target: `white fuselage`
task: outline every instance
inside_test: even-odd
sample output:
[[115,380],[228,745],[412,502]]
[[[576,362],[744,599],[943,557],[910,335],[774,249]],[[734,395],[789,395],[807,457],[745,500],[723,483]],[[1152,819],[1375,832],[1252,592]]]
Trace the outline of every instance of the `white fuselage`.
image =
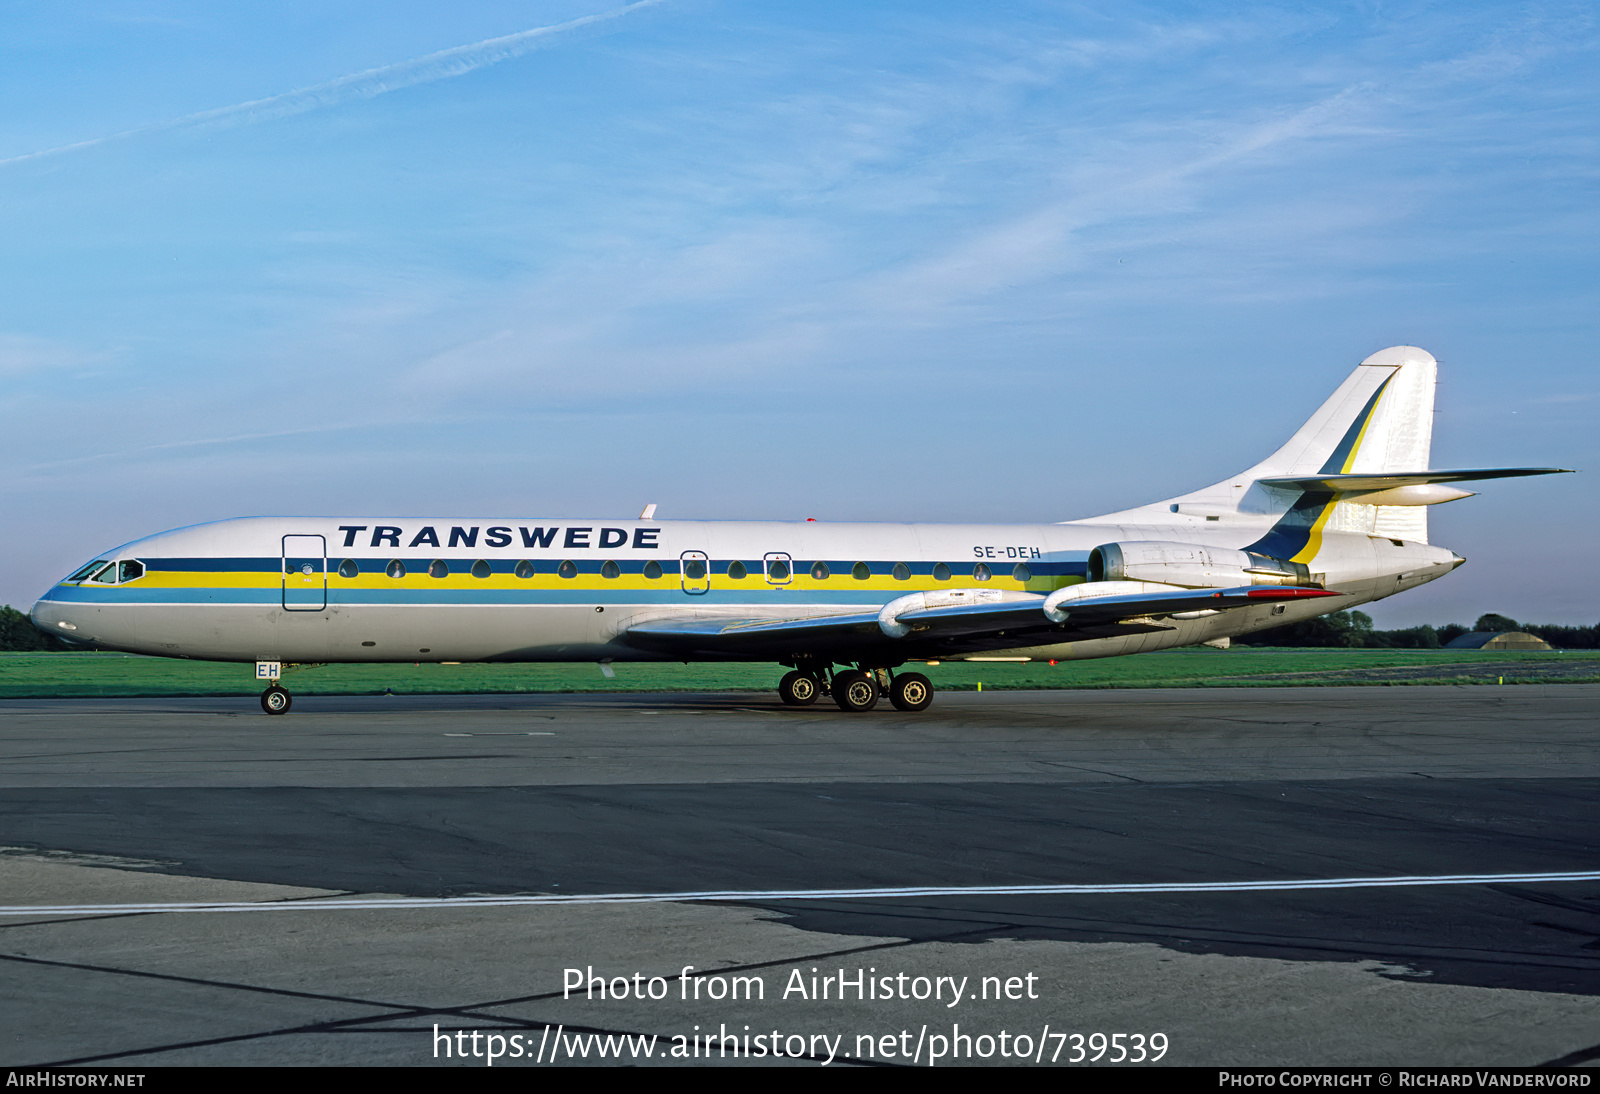
[[[967,588],[1041,594],[1084,581],[1090,550],[1105,543],[1158,541],[1235,551],[1258,540],[1273,516],[1213,523],[1187,518],[1161,523],[1003,525],[444,518],[242,518],[160,533],[96,557],[138,563],[127,580],[65,580],[46,593],[32,611],[37,625],[62,637],[140,653],[209,660],[309,662],[682,660],[681,656],[628,641],[628,628],[661,619],[790,619],[878,609],[906,593]],[[1321,532],[1304,563],[1320,585],[1341,595],[1306,603],[1267,604],[1164,623],[1160,631],[985,651],[980,656],[1068,660],[1134,653],[1226,638],[1373,601],[1442,576],[1461,562],[1448,549],[1367,534]]]

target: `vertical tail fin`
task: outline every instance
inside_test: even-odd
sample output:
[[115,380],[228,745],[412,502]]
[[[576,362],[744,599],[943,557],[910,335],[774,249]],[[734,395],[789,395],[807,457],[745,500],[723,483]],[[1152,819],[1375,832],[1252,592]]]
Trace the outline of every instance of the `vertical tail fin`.
[[[1366,436],[1349,460],[1350,473],[1419,471],[1429,469],[1437,364],[1431,355],[1414,347],[1394,347],[1367,358],[1368,363],[1382,358],[1399,364],[1376,408]],[[1366,531],[1371,534],[1424,543],[1428,542],[1427,505],[1389,506],[1339,502],[1329,522],[1330,530]]]
[[1361,532],[1426,543],[1426,505],[1376,506],[1338,500],[1343,495],[1327,490],[1301,490],[1259,481],[1332,474],[1417,472],[1428,469],[1437,365],[1432,355],[1416,347],[1396,346],[1372,354],[1357,367],[1288,442],[1261,463],[1210,487],[1141,508],[1092,518],[1092,522],[1141,522],[1160,512],[1201,516],[1206,520],[1226,520],[1230,514],[1271,515],[1277,519],[1263,537],[1248,548],[1278,558],[1304,561],[1316,555],[1323,530]]
[[1244,475],[1251,478],[1363,472],[1372,473],[1424,470],[1428,467],[1437,366],[1433,356],[1415,347],[1392,347],[1369,356],[1284,446]]
[[[1326,474],[1414,472],[1428,469],[1437,365],[1433,356],[1416,347],[1400,346],[1386,349],[1367,357],[1290,441],[1263,462],[1243,474],[1250,479]],[[1323,530],[1366,533],[1419,542],[1427,542],[1427,506],[1377,506],[1339,500],[1338,494],[1310,492],[1302,494],[1261,544],[1281,553],[1292,543],[1297,547],[1292,557],[1315,555]]]

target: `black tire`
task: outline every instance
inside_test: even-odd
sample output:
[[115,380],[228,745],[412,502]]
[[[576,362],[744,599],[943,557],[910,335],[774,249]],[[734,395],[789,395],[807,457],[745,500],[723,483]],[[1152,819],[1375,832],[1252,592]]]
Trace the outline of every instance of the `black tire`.
[[778,689],[780,697],[785,704],[796,706],[807,706],[813,704],[821,693],[820,683],[815,676],[799,671],[792,671],[784,676],[780,682]]
[[879,698],[879,689],[875,680],[865,672],[852,670],[847,672],[835,674],[832,685],[832,695],[840,710],[851,713],[867,712],[874,708]]
[[279,686],[273,685],[263,692],[260,700],[263,710],[270,715],[281,715],[287,713],[292,705],[292,696],[286,690]]
[[918,673],[906,673],[894,676],[890,691],[890,701],[896,709],[907,712],[918,712],[926,709],[932,702],[934,690],[928,678]]

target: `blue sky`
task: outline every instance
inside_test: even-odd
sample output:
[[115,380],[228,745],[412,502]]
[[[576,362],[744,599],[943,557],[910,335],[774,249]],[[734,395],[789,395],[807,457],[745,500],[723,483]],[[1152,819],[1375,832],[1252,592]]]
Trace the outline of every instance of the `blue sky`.
[[[0,460],[0,601],[26,606],[53,580],[112,544],[191,522],[262,513],[633,515],[654,500],[662,517],[1050,521],[1091,515],[1195,489],[1251,463],[1278,445],[1367,353],[1401,342],[1423,346],[1442,361],[1433,464],[1598,468],[1600,273],[1600,27],[1589,4],[790,4],[671,0],[623,9],[573,2],[235,4],[91,2],[7,10],[0,36]],[[1575,477],[1485,484],[1479,497],[1433,509],[1433,538],[1470,558],[1448,579],[1368,609],[1383,627],[1471,619],[1490,609],[1530,621],[1594,623],[1597,470]]]

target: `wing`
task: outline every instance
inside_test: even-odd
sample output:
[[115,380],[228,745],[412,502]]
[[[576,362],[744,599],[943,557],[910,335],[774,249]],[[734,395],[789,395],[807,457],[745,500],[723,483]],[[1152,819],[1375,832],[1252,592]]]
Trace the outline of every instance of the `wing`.
[[1265,603],[1341,595],[1325,589],[1271,586],[1189,590],[1143,582],[1100,582],[1071,586],[1046,596],[973,589],[911,594],[891,602],[881,610],[776,619],[725,618],[661,619],[636,624],[625,631],[625,641],[641,648],[684,656],[757,659],[820,656],[843,662],[877,658],[919,659],[1171,629],[1165,617],[1188,618]]

